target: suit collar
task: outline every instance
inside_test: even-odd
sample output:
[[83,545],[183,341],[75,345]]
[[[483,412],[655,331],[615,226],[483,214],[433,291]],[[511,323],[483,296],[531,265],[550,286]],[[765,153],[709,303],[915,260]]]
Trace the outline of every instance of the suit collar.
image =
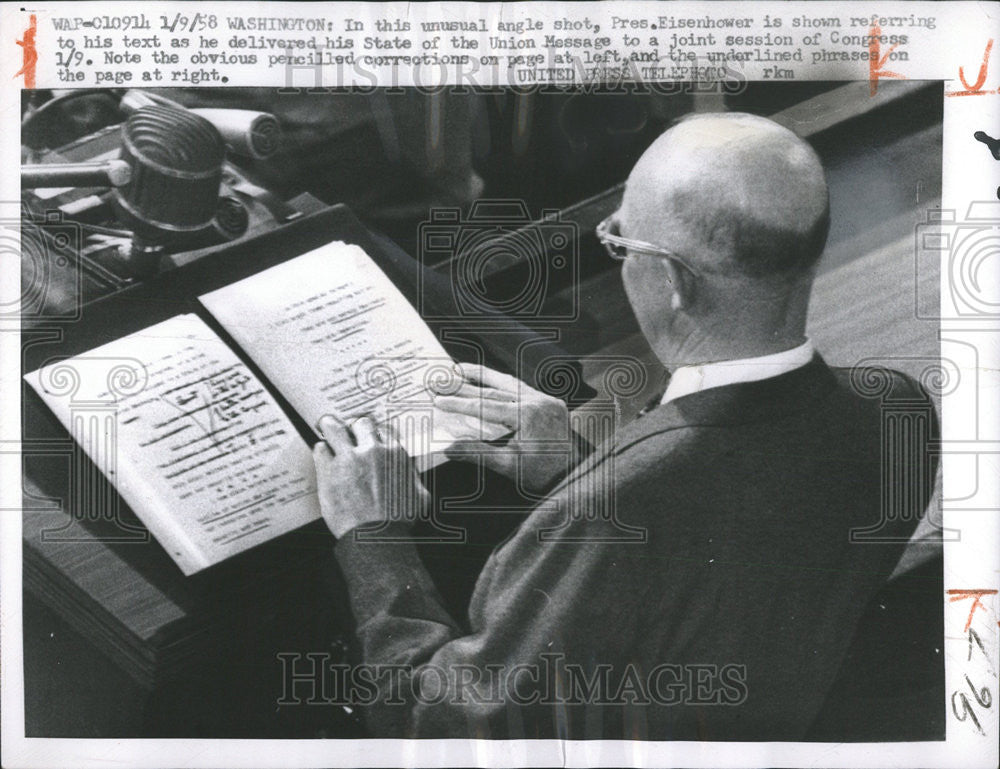
[[806,365],[781,375],[757,381],[736,383],[713,388],[686,395],[651,409],[642,417],[626,425],[618,431],[614,440],[597,451],[594,455],[621,448],[652,434],[682,427],[735,425],[775,419],[809,407],[836,385],[836,380],[831,370],[819,354],[815,353],[811,361]]
[[618,453],[652,435],[686,427],[736,425],[777,419],[809,408],[836,386],[836,377],[817,352],[808,364],[792,371],[772,378],[717,387],[690,394],[656,407],[619,430],[614,438],[597,447],[571,474],[575,476],[588,471],[612,453]]
[[670,377],[669,384],[662,398],[663,404],[687,395],[717,387],[740,383],[764,380],[780,376],[808,364],[816,353],[811,341],[807,339],[804,343],[790,349],[766,355],[740,359],[731,359],[681,367],[675,370]]
[[815,353],[809,363],[787,373],[765,379],[720,386],[682,396],[650,411],[642,421],[641,428],[645,431],[656,428],[664,422],[678,422],[685,425],[712,425],[739,424],[763,420],[806,407],[836,384],[833,373],[819,354]]

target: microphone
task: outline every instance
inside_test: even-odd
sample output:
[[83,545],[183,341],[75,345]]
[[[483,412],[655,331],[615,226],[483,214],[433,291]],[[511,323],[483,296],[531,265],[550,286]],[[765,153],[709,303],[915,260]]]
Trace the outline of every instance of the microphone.
[[127,113],[133,113],[140,108],[154,104],[170,106],[202,116],[215,126],[231,151],[241,156],[259,160],[269,157],[277,151],[281,142],[281,130],[279,120],[273,114],[252,110],[220,108],[188,108],[161,95],[133,89],[126,92],[120,101],[120,108]]
[[199,230],[212,223],[218,204],[225,151],[223,138],[213,124],[205,118],[186,110],[156,104],[142,107],[133,112],[122,126],[121,158],[131,169],[131,178],[127,183],[113,189],[113,200],[120,217],[135,234],[129,260],[131,269],[136,276],[155,272],[163,247],[179,236]]

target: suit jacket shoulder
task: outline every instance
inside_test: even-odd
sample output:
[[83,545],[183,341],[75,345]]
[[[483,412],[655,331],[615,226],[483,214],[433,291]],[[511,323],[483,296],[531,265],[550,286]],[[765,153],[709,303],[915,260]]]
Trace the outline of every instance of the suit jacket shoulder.
[[[708,390],[670,402],[623,429],[614,442],[600,448],[557,489],[550,500],[563,502],[531,515],[521,533],[522,544],[540,540],[542,531],[564,547],[576,546],[573,558],[593,559],[615,580],[617,642],[623,655],[648,667],[658,664],[736,664],[746,671],[748,701],[739,709],[675,710],[663,727],[675,735],[713,739],[792,739],[807,730],[838,670],[865,605],[887,578],[929,501],[936,463],[926,446],[937,425],[932,404],[915,381],[895,371],[831,369],[818,357],[804,368],[773,379]],[[903,435],[910,441],[895,458],[884,449]],[[886,494],[887,484],[906,485],[906,494]],[[862,533],[878,535],[867,544],[856,538]],[[712,723],[715,735],[697,731]]]

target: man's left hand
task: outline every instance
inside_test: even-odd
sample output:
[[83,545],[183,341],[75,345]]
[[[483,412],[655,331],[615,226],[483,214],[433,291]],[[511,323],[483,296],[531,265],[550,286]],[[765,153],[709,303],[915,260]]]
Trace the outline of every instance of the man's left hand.
[[323,438],[313,449],[321,513],[329,528],[338,539],[362,524],[389,521],[414,522],[425,512],[431,498],[417,475],[410,458],[394,436],[379,430],[372,419],[364,416],[349,427],[331,414],[320,418],[318,428]]

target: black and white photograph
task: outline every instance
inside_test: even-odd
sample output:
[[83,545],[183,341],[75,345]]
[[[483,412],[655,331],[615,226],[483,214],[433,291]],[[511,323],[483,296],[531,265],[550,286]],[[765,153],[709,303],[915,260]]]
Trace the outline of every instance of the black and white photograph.
[[[105,754],[123,766],[387,766],[862,765],[989,765],[997,726],[995,375],[1000,152],[991,38],[970,39],[960,79],[917,66],[906,35],[937,33],[947,13],[932,3],[748,3],[516,3],[428,5],[408,16],[403,4],[313,5],[279,24],[284,4],[157,3],[171,13],[79,15],[54,2],[54,10],[2,9],[17,25],[19,75],[4,147],[19,135],[20,179],[6,168],[3,237],[4,690],[5,743],[20,720],[18,766],[68,765],[74,744],[84,765]],[[428,41],[525,60],[534,81],[335,84],[286,40],[281,29],[326,36],[325,66],[455,61]],[[562,48],[589,64],[618,65],[590,82],[557,82]],[[662,49],[653,74],[631,77],[644,65],[629,39]],[[216,74],[255,66],[272,59],[264,85]],[[838,69],[836,50],[865,52],[857,70]],[[44,33],[53,39],[55,67],[40,69]],[[211,744],[209,754],[145,752]]]

